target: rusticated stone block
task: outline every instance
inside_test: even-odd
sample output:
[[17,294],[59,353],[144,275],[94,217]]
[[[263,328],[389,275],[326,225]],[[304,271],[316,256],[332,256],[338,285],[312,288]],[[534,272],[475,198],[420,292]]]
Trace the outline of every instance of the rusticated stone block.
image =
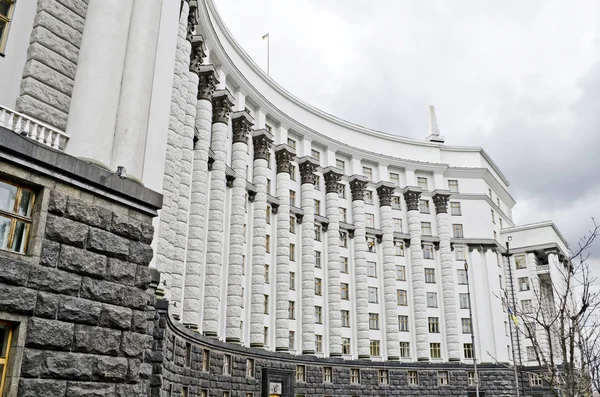
[[151,246],[142,242],[132,241],[130,244],[129,252],[129,256],[128,260],[132,262],[147,266],[153,258],[153,251]]
[[26,348],[28,349],[24,349],[21,367],[21,376],[30,377],[40,377],[43,372],[43,365],[45,362],[45,351]]
[[150,295],[145,291],[132,287],[123,286],[121,290],[122,294],[122,305],[134,309],[144,309],[147,305],[149,301]]
[[65,215],[66,217],[85,224],[103,229],[107,229],[110,227],[112,218],[112,212],[109,210],[101,207],[73,197],[69,197],[68,200]]
[[148,337],[144,334],[140,334],[131,332],[123,332],[123,336],[122,340],[121,349],[122,353],[129,357],[136,358],[142,358],[144,349],[146,348],[147,344]]
[[40,266],[32,265],[30,271],[28,286],[30,288],[62,294],[78,296],[81,283],[81,277],[77,275],[57,269]]
[[104,254],[108,256],[115,257],[122,259],[127,259],[129,255],[129,241],[124,238],[103,230],[95,228],[90,228],[89,233],[89,237],[87,243],[87,248],[94,251]]
[[60,296],[50,293],[42,292],[37,293],[37,301],[35,307],[35,316],[47,318],[52,319],[56,319],[60,300]]
[[60,244],[56,242],[50,240],[44,239],[42,243],[42,246],[40,260],[40,264],[45,266],[52,267],[56,267],[58,260],[60,252]]
[[131,330],[138,333],[145,333],[146,331],[147,324],[146,313],[143,311],[133,310],[132,313]]
[[85,354],[69,352],[64,352],[48,351],[45,355],[45,363],[44,361],[42,377],[59,378],[73,380],[91,380],[94,361],[94,356]]
[[139,265],[138,267],[137,265],[137,270],[135,282],[135,286],[144,290],[148,289],[150,283],[152,278],[150,269],[147,266],[143,265]]
[[133,263],[125,261],[120,260],[115,258],[109,258],[106,273],[106,279],[115,282],[122,284],[133,286],[135,284],[137,265]]
[[139,381],[139,373],[141,364],[141,360],[137,359],[127,359],[128,363],[127,380],[131,382],[135,382]]
[[21,378],[19,385],[19,397],[30,397],[53,396],[64,396],[67,389],[67,382],[59,380],[39,379],[35,379]]
[[49,199],[48,210],[50,213],[62,216],[65,212],[67,204],[67,196],[64,194],[56,190],[51,190],[49,195]]
[[121,294],[122,287],[121,285],[105,281],[95,280],[87,277],[82,279],[81,292],[80,296],[83,298],[90,299],[95,301],[120,305],[122,302],[122,292]]
[[126,330],[130,329],[132,322],[132,310],[128,308],[124,308],[119,306],[104,304],[102,306],[102,310],[100,320],[100,326],[111,328],[116,328]]
[[18,260],[8,257],[0,257],[0,282],[13,285],[22,286],[26,285],[28,277],[30,263]]
[[114,213],[113,216],[110,231],[121,236],[129,239],[138,241],[142,240],[143,236],[142,222],[138,220],[125,215]]
[[128,361],[126,358],[118,357],[96,356],[93,368],[93,373],[95,380],[112,382],[125,381],[128,376]]
[[69,382],[65,397],[99,397],[114,396],[115,390],[115,384],[106,383],[92,382],[88,383],[82,382]]
[[32,314],[35,307],[37,296],[37,292],[23,287],[17,287],[0,284],[0,311],[4,311],[13,313]]
[[92,325],[97,325],[100,319],[100,314],[103,306],[99,303],[85,299],[65,296],[61,298],[58,310],[58,318],[59,320]]
[[81,248],[84,248],[88,233],[89,226],[71,220],[53,215],[48,215],[46,225],[45,235],[48,239]]
[[136,396],[140,395],[141,391],[141,388],[139,384],[138,385],[120,384],[121,385],[116,385],[115,390],[115,397],[125,397]]
[[38,318],[34,317],[29,320],[28,325],[26,342],[26,346],[31,347],[36,347],[46,349],[67,350],[71,347],[73,340],[73,335],[74,325],[69,323]]
[[64,245],[61,247],[60,258],[58,262],[58,267],[61,269],[80,274],[94,276],[99,278],[103,278],[106,272],[106,267],[107,259],[104,255],[97,254],[81,249]]
[[121,332],[119,331],[106,328],[86,326],[84,325],[75,325],[74,332],[73,350],[86,353],[110,355],[115,356],[119,355],[119,349],[121,342]]

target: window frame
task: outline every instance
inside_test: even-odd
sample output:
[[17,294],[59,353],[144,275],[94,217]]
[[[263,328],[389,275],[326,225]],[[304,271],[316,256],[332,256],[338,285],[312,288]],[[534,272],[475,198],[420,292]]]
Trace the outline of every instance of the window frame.
[[15,0],[7,0],[10,5],[10,7],[6,16],[0,14],[0,21],[5,22],[5,26],[3,31],[0,36],[0,54],[4,55],[6,47],[8,40],[9,33],[11,26],[11,22],[13,18],[15,6]]
[[428,333],[440,333],[440,324],[439,317],[428,317]]
[[[8,218],[10,223],[6,248],[0,248],[0,251],[6,251],[23,255],[27,253],[33,225],[33,216],[34,208],[37,196],[35,191],[33,189],[3,178],[0,178],[0,182],[13,187],[16,188],[15,199],[12,212],[0,208],[0,217]],[[22,251],[17,251],[12,248],[14,242],[16,227],[18,222],[21,222],[25,224],[25,228],[23,240],[23,246]],[[31,196],[29,205],[26,213],[27,215],[21,215],[18,213],[23,195],[24,190],[25,191],[29,192]]]

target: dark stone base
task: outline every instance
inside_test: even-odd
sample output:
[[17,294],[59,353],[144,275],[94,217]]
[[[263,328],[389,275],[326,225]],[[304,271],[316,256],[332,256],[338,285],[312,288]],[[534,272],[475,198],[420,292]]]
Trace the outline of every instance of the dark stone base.
[[279,352],[288,352],[289,350],[289,348],[283,347],[276,347],[276,351]]
[[262,349],[264,348],[264,344],[258,343],[251,343],[250,346],[251,348],[255,348]]
[[303,350],[302,353],[304,355],[314,355],[315,353],[315,351],[313,350]]
[[202,334],[204,334],[204,336],[212,338],[218,338],[218,334],[215,332],[208,331],[207,333],[206,331]]
[[369,355],[359,355],[358,358],[360,360],[370,360],[371,358],[371,356]]
[[239,338],[233,338],[229,337],[231,338],[226,338],[226,342],[228,343],[232,343],[239,344],[241,343]]

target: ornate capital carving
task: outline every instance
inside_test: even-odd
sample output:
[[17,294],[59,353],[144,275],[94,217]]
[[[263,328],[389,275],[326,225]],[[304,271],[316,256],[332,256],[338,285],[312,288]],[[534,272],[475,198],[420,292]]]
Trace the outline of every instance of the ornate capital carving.
[[379,198],[380,206],[391,206],[391,200],[395,190],[394,186],[390,183],[384,182],[380,182],[377,187],[377,193]]
[[352,197],[352,201],[364,200],[364,191],[367,184],[367,178],[362,176],[352,176],[350,182],[350,186]]
[[276,159],[276,163],[277,173],[286,173],[291,174],[292,168],[292,162],[295,157],[295,152],[293,148],[285,144],[281,144],[276,147],[275,151]]
[[206,65],[202,65],[198,74],[199,78],[197,100],[212,100],[213,95],[215,91],[217,84],[219,83],[214,70],[211,64],[209,70]]
[[253,136],[254,160],[261,159],[268,160],[269,152],[272,142],[273,142],[272,137],[266,130],[261,130],[259,131],[254,131]]
[[447,194],[438,193],[433,196],[433,201],[436,209],[436,213],[447,213],[449,199],[451,195]]
[[188,41],[192,42],[193,40],[194,32],[198,23],[197,12],[197,0],[191,0],[189,3],[189,9],[187,29],[187,33],[186,37]]
[[404,194],[404,198],[406,202],[408,211],[415,210],[419,210],[419,200],[421,195],[421,191],[411,190],[407,190]]
[[199,75],[201,70],[201,66],[203,65],[206,54],[203,36],[199,35],[194,35],[191,41],[192,46],[190,58],[190,66],[189,71],[195,73]]
[[336,193],[337,195],[338,189],[338,185],[341,180],[342,174],[336,169],[331,169],[331,167],[327,167],[323,175],[325,182],[326,189],[326,193]]
[[219,90],[214,93],[212,100],[213,106],[213,124],[218,123],[223,123],[227,124],[229,120],[230,115],[233,104],[233,100],[230,93],[225,90]]
[[249,135],[252,129],[253,123],[252,117],[246,113],[242,111],[243,112],[235,112],[232,116],[232,125],[233,139],[233,143],[239,142],[247,144]]
[[314,185],[316,178],[315,171],[317,170],[318,164],[313,158],[308,157],[304,157],[299,160],[299,167],[301,179],[301,184],[309,184]]

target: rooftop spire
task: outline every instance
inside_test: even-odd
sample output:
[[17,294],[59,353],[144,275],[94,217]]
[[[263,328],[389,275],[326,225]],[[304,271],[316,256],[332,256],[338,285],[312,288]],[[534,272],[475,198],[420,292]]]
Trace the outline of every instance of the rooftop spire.
[[439,143],[444,143],[445,140],[444,137],[440,136],[434,106],[429,106],[430,129],[430,134],[427,138],[428,141]]

